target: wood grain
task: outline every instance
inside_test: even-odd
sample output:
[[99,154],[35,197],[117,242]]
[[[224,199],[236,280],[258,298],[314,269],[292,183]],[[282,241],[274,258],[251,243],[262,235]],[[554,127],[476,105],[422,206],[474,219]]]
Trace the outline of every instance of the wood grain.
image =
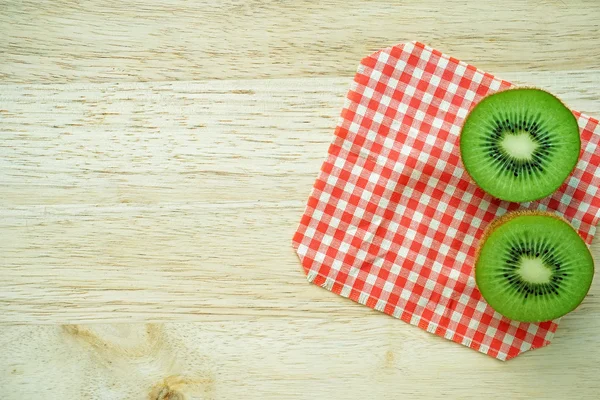
[[504,0],[501,5],[496,1],[456,0],[449,7],[444,0],[400,1],[372,1],[340,0],[320,2],[306,0],[286,2],[272,0],[234,1],[101,0],[92,2],[48,1],[40,5],[38,1],[2,0],[0,20],[0,78],[6,82],[89,82],[195,80],[213,79],[336,76],[353,74],[358,61],[367,54],[383,47],[417,39],[485,69],[500,71],[596,69],[600,66],[599,2],[592,0]]
[[[0,2],[0,253],[0,386],[6,399],[273,399],[430,398],[597,399],[600,358],[600,284],[597,279],[583,305],[563,320],[552,345],[504,364],[308,284],[291,247],[291,238],[330,141],[348,87],[359,60],[373,50],[415,38],[514,82],[542,87],[554,92],[573,108],[598,117],[600,77],[600,4],[594,1],[458,1],[449,6],[440,0],[413,2],[189,2],[181,0],[70,2]],[[600,258],[600,244],[596,240],[591,249],[597,262]]]
[[2,357],[0,364],[0,382],[5,398],[110,399],[294,399],[332,398],[339,399],[383,399],[391,396],[414,399],[450,398],[465,399],[481,399],[481,395],[489,393],[491,398],[528,399],[593,399],[600,386],[597,379],[597,362],[600,352],[597,340],[580,336],[584,325],[574,324],[577,315],[566,317],[553,345],[503,363],[363,307],[356,305],[363,315],[350,317],[334,313],[316,318],[256,318],[188,323],[43,326],[33,329],[22,325],[3,332],[0,343],[4,348],[10,347],[10,357]]

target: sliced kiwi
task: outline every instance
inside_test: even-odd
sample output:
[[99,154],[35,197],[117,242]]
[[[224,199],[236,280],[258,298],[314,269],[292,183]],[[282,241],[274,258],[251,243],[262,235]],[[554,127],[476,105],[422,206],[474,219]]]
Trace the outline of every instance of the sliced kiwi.
[[522,202],[544,198],[557,190],[573,170],[579,158],[581,144],[578,123],[572,112],[556,97],[542,89],[520,88],[499,92],[486,97],[476,105],[468,115],[463,126],[460,138],[460,148],[462,160],[466,170],[479,187],[496,198],[509,201]]
[[486,231],[479,247],[475,269],[476,283],[483,297],[493,309],[510,319],[526,322],[542,322],[560,317],[573,310],[582,302],[590,287],[594,272],[593,259],[585,243],[574,229],[566,222],[553,214],[538,212],[512,212],[493,222]]

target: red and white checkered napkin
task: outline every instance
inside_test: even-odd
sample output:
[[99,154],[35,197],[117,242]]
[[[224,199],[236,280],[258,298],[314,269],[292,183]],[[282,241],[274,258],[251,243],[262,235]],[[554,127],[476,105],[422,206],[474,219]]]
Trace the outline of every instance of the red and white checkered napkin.
[[495,217],[519,208],[550,210],[564,216],[576,228],[587,243],[591,243],[600,212],[600,129],[596,120],[576,112],[582,136],[582,155],[574,173],[554,195],[541,201],[521,204],[500,201],[486,194],[469,179],[460,160],[459,135],[463,121],[469,110],[484,96],[512,85],[418,42],[413,42],[381,50],[363,59],[351,87],[326,160],[316,181],[293,242],[310,281],[340,295],[502,360],[509,359],[525,351],[549,344],[559,320],[535,324],[521,323],[504,318],[487,305],[476,288],[473,271],[475,249],[483,230]]

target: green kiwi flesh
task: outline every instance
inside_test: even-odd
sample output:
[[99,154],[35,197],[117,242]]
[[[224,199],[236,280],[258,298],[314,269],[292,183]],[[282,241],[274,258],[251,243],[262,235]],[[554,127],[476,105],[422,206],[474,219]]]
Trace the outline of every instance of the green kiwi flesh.
[[517,202],[524,202],[544,198],[557,190],[573,170],[579,158],[581,143],[578,124],[574,115],[561,101],[551,94],[543,90],[530,88],[517,88],[503,91],[487,96],[475,106],[467,116],[460,137],[460,145],[461,157],[466,170],[478,186],[491,195],[502,200]]
[[565,221],[551,214],[532,212],[518,212],[508,214],[493,223],[487,230],[478,250],[475,271],[476,284],[483,297],[492,308],[509,319],[525,322],[541,322],[558,318],[573,310],[582,302],[590,287],[594,272],[593,258],[585,243],[574,229]]

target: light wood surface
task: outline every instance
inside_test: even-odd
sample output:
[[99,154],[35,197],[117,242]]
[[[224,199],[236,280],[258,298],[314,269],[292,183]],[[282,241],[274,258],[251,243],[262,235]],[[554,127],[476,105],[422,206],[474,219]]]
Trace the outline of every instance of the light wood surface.
[[[0,388],[5,399],[315,399],[394,398],[595,399],[600,388],[600,284],[597,279],[582,307],[563,319],[552,345],[503,363],[307,284],[290,242],[331,137],[348,87],[360,58],[381,47],[417,39],[511,81],[550,89],[573,108],[600,117],[600,3],[593,1],[498,1],[342,2],[208,2],[166,1],[28,2],[0,0],[0,268]],[[591,247],[597,262],[600,258],[598,240]]]

